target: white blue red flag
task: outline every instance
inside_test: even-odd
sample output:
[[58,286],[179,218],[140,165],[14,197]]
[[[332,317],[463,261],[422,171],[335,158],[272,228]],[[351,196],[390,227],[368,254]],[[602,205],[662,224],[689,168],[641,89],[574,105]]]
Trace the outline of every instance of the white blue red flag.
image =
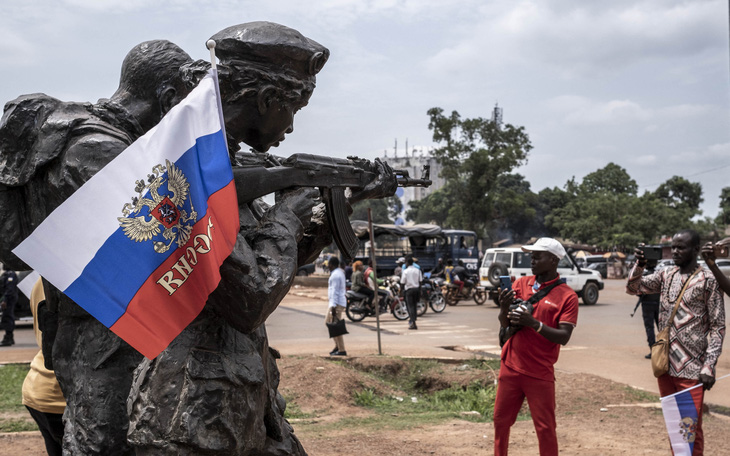
[[239,228],[236,191],[228,153],[218,89],[217,74],[212,70],[195,89],[166,115],[157,126],[136,141],[94,176],[51,214],[14,252],[19,257],[101,322],[149,359],[154,358],[198,315],[220,280],[219,267],[232,251]]
[[696,434],[696,428],[698,421],[698,408],[702,405],[696,403],[691,393],[691,390],[704,386],[701,384],[661,398],[661,402],[666,425],[672,448],[675,456],[691,456],[693,451]]

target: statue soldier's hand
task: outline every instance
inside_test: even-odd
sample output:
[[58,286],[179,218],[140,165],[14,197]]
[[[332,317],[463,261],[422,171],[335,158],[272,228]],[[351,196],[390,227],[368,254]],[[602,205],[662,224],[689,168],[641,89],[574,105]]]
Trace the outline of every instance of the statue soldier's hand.
[[313,207],[321,203],[319,190],[308,187],[302,187],[291,190],[288,190],[277,193],[276,198],[277,204],[282,204],[289,208],[299,219],[303,226],[307,227],[312,219],[313,211]]
[[376,158],[374,162],[375,170],[377,177],[365,187],[361,190],[357,192],[353,192],[353,194],[349,199],[350,203],[358,202],[367,199],[373,199],[389,197],[394,195],[398,185],[396,176],[389,164]]

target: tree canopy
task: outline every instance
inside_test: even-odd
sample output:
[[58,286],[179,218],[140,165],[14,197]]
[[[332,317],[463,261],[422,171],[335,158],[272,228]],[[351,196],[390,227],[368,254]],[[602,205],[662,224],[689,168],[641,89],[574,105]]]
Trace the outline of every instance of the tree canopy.
[[368,214],[367,209],[371,207],[372,222],[380,224],[393,224],[395,218],[402,210],[403,206],[401,200],[396,196],[382,199],[372,199],[360,201],[352,206],[353,211],[349,218],[352,220],[368,220]]
[[612,162],[578,180],[574,176],[561,187],[546,188],[536,193],[531,190],[529,181],[513,170],[526,163],[532,144],[524,128],[508,124],[502,125],[480,117],[470,119],[461,117],[456,110],[447,115],[438,107],[428,110],[429,127],[438,146],[432,154],[442,167],[441,174],[446,184],[420,201],[411,201],[407,217],[417,223],[434,223],[446,228],[469,229],[492,241],[510,238],[515,242],[523,242],[538,236],[551,236],[583,244],[595,245],[604,249],[630,249],[640,242],[656,242],[684,228],[694,228],[702,233],[721,232],[717,225],[730,223],[730,186],[722,190],[720,207],[722,211],[716,220],[701,219],[702,185],[675,175],[652,191],[639,194],[639,186],[623,167]]
[[528,153],[532,148],[529,138],[523,127],[516,127],[509,124],[501,125],[484,118],[462,119],[456,110],[447,116],[440,107],[429,109],[429,128],[433,133],[433,140],[439,145],[432,154],[442,167],[441,176],[447,181],[444,187],[411,206],[408,217],[418,223],[435,222],[447,228],[456,228],[473,230],[483,236],[489,236],[491,230],[495,228],[496,202],[496,191],[500,178],[526,162]]

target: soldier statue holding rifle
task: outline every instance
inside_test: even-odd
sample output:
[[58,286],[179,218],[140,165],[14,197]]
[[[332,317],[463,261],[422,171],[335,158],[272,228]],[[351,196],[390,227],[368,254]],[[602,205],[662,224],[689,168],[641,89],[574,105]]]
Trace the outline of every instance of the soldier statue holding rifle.
[[[315,77],[329,57],[329,50],[289,28],[268,22],[253,22],[228,28],[214,35],[219,66],[223,111],[239,201],[240,230],[234,250],[221,267],[221,281],[199,316],[154,360],[143,359],[132,375],[129,361],[122,362],[122,370],[110,368],[119,360],[110,355],[91,367],[98,377],[121,375],[134,383],[127,399],[125,389],[107,395],[105,400],[117,407],[126,399],[126,412],[116,430],[106,427],[100,432],[88,418],[76,434],[101,433],[102,444],[121,441],[121,445],[106,454],[252,454],[267,455],[306,454],[283,415],[286,404],[278,392],[277,352],[268,346],[264,322],[290,289],[298,266],[310,262],[334,238],[346,252],[355,248],[347,231],[347,204],[365,198],[379,198],[392,195],[398,184],[425,185],[429,184],[396,174],[385,162],[298,155],[282,161],[265,153],[293,131],[293,115],[307,104],[315,86]],[[206,66],[188,59],[173,66],[190,86],[195,84]],[[277,193],[275,205],[269,207],[256,198],[272,191]],[[77,340],[73,353],[83,354],[85,347]],[[251,147],[251,153],[238,150],[241,141]],[[83,382],[83,374],[73,377],[74,385]],[[78,406],[75,412],[82,416],[87,408]],[[13,246],[1,245],[0,252],[8,252]]]

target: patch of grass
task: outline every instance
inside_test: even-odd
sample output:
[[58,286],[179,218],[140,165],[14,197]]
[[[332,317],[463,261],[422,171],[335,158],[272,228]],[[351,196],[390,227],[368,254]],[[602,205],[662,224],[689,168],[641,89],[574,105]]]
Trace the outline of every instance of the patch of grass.
[[284,414],[284,418],[288,420],[295,419],[306,419],[313,418],[316,416],[315,414],[303,412],[298,404],[291,398],[285,397],[286,404],[286,408]]
[[465,360],[465,364],[474,369],[482,370],[490,372],[495,372],[499,369],[500,365],[500,359],[491,359],[473,358],[466,361]]
[[625,389],[631,399],[640,402],[659,402],[659,396],[655,394],[651,393],[647,391],[627,386]]
[[459,387],[454,387],[444,390],[438,391],[427,397],[427,404],[432,409],[443,411],[456,412],[478,411],[481,415],[480,422],[492,418],[495,398],[496,394],[496,390],[492,385],[485,387],[478,382],[474,382],[465,388]]
[[[379,395],[372,387],[357,391],[353,394],[356,405],[371,409],[380,415],[409,415],[424,414],[431,415],[430,419],[459,417],[465,419],[480,421],[492,420],[494,402],[496,391],[492,385],[484,387],[477,381],[466,387],[454,386],[428,394],[412,395],[402,398],[390,397]],[[463,416],[459,413],[478,411],[480,416],[473,415]],[[412,397],[416,398],[414,403]]]
[[27,419],[18,419],[14,418],[8,419],[0,419],[0,432],[15,432],[34,431],[38,430],[37,424],[32,419],[29,415]]
[[24,411],[25,409],[22,403],[22,384],[29,370],[29,364],[9,364],[5,365],[0,365],[0,412],[11,412]]
[[445,412],[424,412],[422,413],[402,413],[404,414],[393,413],[379,414],[375,416],[365,417],[351,417],[345,418],[337,422],[337,427],[340,429],[345,428],[356,429],[360,432],[366,433],[370,433],[385,429],[392,430],[406,430],[426,425],[436,424],[454,417],[453,413]]
[[710,412],[715,413],[722,414],[720,415],[730,416],[730,407],[727,407],[719,405],[709,405],[709,408]]

